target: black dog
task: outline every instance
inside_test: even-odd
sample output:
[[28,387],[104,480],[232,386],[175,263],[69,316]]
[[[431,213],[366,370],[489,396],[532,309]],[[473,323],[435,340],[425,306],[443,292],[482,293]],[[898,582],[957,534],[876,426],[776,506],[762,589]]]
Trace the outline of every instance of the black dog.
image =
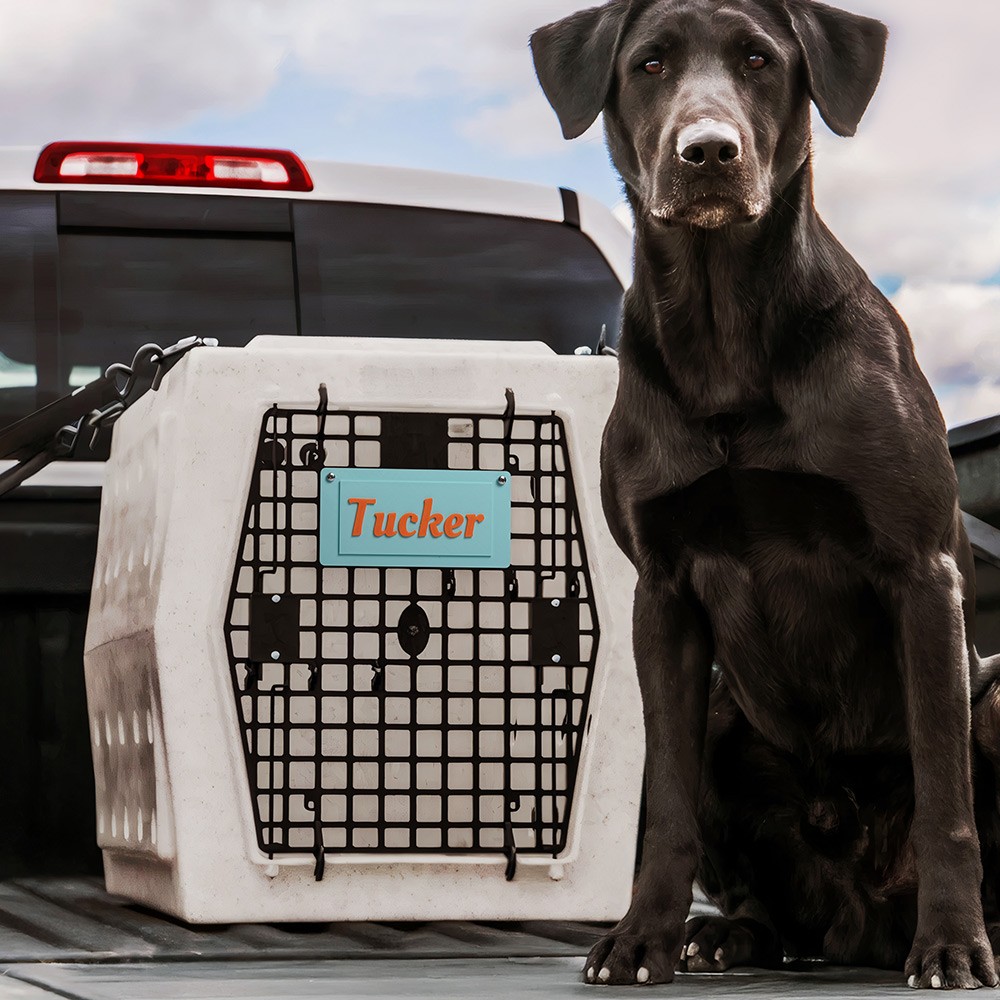
[[[812,197],[810,98],[837,134],[853,135],[880,78],[887,30],[878,22],[805,0],[615,0],[542,28],[531,39],[537,74],[568,138],[582,134],[602,111],[612,159],[623,179],[636,221],[635,282],[625,298],[618,396],[602,442],[602,494],[610,531],[639,572],[634,605],[634,648],[645,710],[647,819],[641,867],[631,910],[589,956],[585,979],[610,984],[669,982],[676,970],[723,970],[739,964],[778,965],[785,954],[904,969],[911,986],[997,985],[992,938],[998,942],[996,765],[1000,712],[994,661],[980,661],[973,644],[974,563],[961,519],[943,420],[900,318],[817,216]],[[696,877],[725,917],[686,921]]]

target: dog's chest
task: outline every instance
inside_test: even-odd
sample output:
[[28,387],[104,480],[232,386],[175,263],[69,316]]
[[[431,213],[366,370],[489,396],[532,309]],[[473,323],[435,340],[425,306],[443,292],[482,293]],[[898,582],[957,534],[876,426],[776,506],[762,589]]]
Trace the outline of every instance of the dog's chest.
[[716,445],[722,458],[718,465],[689,482],[671,487],[639,506],[640,538],[661,556],[678,565],[694,554],[730,559],[749,565],[765,556],[818,562],[817,571],[860,555],[871,541],[861,507],[846,487],[821,475],[792,469],[759,468],[736,462],[745,447],[738,436],[719,435]]
[[878,732],[893,746],[901,729],[887,722],[899,697],[892,662],[891,624],[871,583],[859,568],[870,539],[858,504],[842,486],[819,475],[724,466],[662,500],[655,513],[663,528],[659,537],[660,555],[684,570],[694,594],[705,609],[714,633],[716,659],[749,720],[774,743],[796,749],[812,744],[835,750],[868,745]]
[[620,417],[608,435],[605,468],[610,519],[624,517],[633,558],[641,573],[667,576],[681,591],[691,591],[706,611],[714,635],[716,659],[749,721],[774,744],[797,750],[814,746],[834,750],[869,746],[874,740],[894,747],[904,731],[898,716],[899,691],[892,659],[891,629],[877,591],[861,569],[874,546],[862,503],[840,481],[799,465],[794,430],[780,411],[766,408],[686,422],[651,408],[646,421]]
[[770,377],[763,349],[746,330],[740,329],[729,333],[716,329],[711,332],[692,332],[685,338],[680,338],[671,345],[669,374],[684,410],[693,418],[706,418],[752,412],[767,407],[770,396]]

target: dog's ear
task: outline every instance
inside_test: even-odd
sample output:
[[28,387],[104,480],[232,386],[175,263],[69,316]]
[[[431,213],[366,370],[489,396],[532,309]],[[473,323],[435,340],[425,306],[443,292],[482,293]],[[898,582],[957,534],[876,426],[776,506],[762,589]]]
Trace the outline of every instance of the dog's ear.
[[811,95],[825,122],[837,135],[853,136],[881,78],[888,30],[886,26],[877,20],[851,13],[809,0],[789,0],[787,7],[793,30],[801,48]]
[[602,7],[584,10],[534,31],[530,42],[537,76],[544,92],[557,115],[565,138],[572,139],[584,133],[594,122],[602,111],[612,84],[615,61],[627,3],[623,0],[613,0]]

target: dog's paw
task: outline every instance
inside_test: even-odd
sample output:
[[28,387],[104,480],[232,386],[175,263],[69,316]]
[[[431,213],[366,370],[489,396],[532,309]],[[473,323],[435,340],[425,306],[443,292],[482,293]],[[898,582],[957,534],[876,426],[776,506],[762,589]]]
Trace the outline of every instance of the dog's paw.
[[627,915],[611,932],[593,947],[585,965],[583,976],[585,982],[592,985],[646,985],[670,983],[673,979],[682,949],[683,935],[683,923],[672,926],[654,926],[633,920]]
[[915,942],[904,969],[907,985],[913,988],[949,989],[954,988],[972,989],[984,986],[996,987],[1000,981],[992,948],[984,935],[981,941],[977,940],[971,945],[953,945]]
[[744,924],[721,917],[698,916],[688,920],[685,930],[685,944],[681,954],[681,970],[688,972],[721,972],[735,966],[750,964],[754,954],[755,941],[751,930]]

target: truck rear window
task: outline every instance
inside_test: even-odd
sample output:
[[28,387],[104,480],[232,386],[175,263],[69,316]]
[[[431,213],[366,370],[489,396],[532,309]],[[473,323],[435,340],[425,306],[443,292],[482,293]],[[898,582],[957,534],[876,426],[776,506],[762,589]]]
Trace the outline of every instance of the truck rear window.
[[579,231],[559,223],[406,207],[298,202],[294,210],[296,242],[300,252],[299,278],[302,297],[303,333],[317,331],[324,335],[545,341],[557,352],[570,353],[578,346],[597,344],[603,323],[616,335],[623,290],[602,255]]
[[239,239],[225,236],[127,233],[71,233],[59,235],[60,350],[59,375],[62,385],[82,385],[99,375],[108,358],[129,361],[137,346],[150,341],[163,345],[193,335],[218,337],[223,343],[243,343],[261,333],[296,335],[297,327],[291,240]]
[[623,290],[598,249],[576,229],[553,222],[408,207],[229,196],[91,192],[0,192],[0,427],[87,382],[113,362],[127,362],[138,347],[150,341],[166,344],[189,335],[217,337],[226,346],[241,346],[259,334],[525,340],[542,340],[563,354],[597,341],[602,325],[614,336],[618,328]]

